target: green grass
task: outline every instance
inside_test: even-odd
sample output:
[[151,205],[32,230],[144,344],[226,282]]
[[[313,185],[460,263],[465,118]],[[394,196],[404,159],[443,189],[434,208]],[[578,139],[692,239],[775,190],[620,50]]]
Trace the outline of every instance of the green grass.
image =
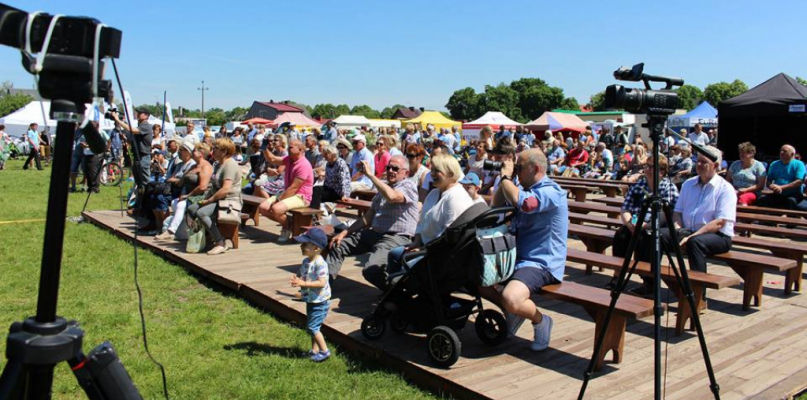
[[[170,395],[175,399],[359,398],[430,398],[431,394],[410,385],[396,373],[350,357],[333,346],[336,356],[320,365],[296,355],[310,347],[310,340],[303,330],[283,322],[231,294],[193,276],[177,265],[169,263],[147,251],[139,250],[140,281],[143,289],[150,350],[166,367]],[[105,340],[112,342],[144,398],[161,398],[162,389],[159,371],[148,359],[143,348],[133,276],[133,246],[89,224],[69,223],[66,230],[58,314],[79,321],[85,331],[84,352]],[[35,313],[37,288],[45,222],[0,223],[0,329]],[[45,218],[50,169],[21,171],[22,162],[11,160],[0,174],[0,222]],[[54,386],[54,399],[85,398],[65,363],[57,368]],[[88,209],[117,209],[119,202],[117,188],[102,188],[102,193],[91,197]],[[86,194],[70,194],[68,213],[74,217],[80,213]],[[4,332],[0,352],[5,353]],[[7,362],[3,356],[0,367]]]

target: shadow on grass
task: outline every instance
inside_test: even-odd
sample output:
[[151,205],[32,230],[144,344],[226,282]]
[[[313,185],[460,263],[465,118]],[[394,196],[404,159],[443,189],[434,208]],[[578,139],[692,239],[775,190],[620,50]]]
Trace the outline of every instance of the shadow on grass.
[[295,358],[300,359],[310,357],[303,349],[288,347],[279,347],[252,341],[249,342],[242,342],[230,345],[222,346],[226,350],[231,350],[244,351],[247,356],[268,355],[276,355],[288,358]]

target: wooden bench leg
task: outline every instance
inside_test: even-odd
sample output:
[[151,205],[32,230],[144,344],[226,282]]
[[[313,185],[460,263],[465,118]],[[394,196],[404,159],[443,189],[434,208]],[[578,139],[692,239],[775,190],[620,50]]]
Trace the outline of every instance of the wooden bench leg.
[[293,237],[300,235],[305,231],[301,228],[304,226],[309,226],[313,224],[313,217],[310,215],[288,214],[289,221],[288,222]]
[[[249,219],[253,220],[254,226],[259,226],[260,220],[259,206],[255,206],[250,204],[244,204],[243,206],[242,213],[248,214],[250,218]],[[242,224],[246,226],[246,221],[243,221]]]
[[[596,253],[600,254],[604,254],[606,250],[609,245],[597,240],[590,240],[586,238],[579,239],[583,242],[587,249],[587,251]],[[591,275],[593,272],[593,266],[588,264],[586,266],[586,275]],[[598,267],[598,271],[603,271],[603,267]]]
[[585,202],[586,200],[587,193],[587,189],[575,189],[573,192],[576,201],[581,202]]
[[786,251],[772,251],[772,254],[777,257],[796,260],[796,267],[789,269],[786,273],[785,286],[784,291],[785,295],[790,295],[792,291],[800,291],[803,269],[803,256],[799,253],[793,253]]
[[232,249],[238,249],[239,243],[239,224],[219,224],[218,228],[223,237],[224,237],[225,241],[229,239],[232,243]]
[[751,302],[752,298],[754,301],[754,306],[761,307],[762,294],[763,284],[762,286],[763,272],[760,268],[748,268],[743,266],[731,265],[730,266],[736,273],[742,277],[744,281],[743,300],[743,310],[746,311],[750,310]]
[[[599,355],[598,353],[595,368],[598,371],[602,369],[607,354],[610,350],[613,355],[613,363],[621,363],[623,354],[626,328],[626,317],[617,314],[613,314],[607,330],[604,334],[603,346]],[[595,345],[602,331],[602,327],[605,321],[606,308],[591,308],[587,307],[586,311],[595,321]]]
[[[689,303],[684,294],[683,290],[675,279],[671,278],[672,279],[665,279],[665,283],[668,287],[675,295],[678,300],[678,310],[676,318],[676,322],[675,335],[678,336],[682,335],[685,329],[687,322],[689,322],[689,331],[695,330],[691,309]],[[699,312],[704,307],[703,296],[704,288],[700,285],[690,283],[693,291],[693,295],[696,308]]]
[[612,198],[616,197],[617,191],[618,189],[614,187],[606,187],[602,189],[606,197]]

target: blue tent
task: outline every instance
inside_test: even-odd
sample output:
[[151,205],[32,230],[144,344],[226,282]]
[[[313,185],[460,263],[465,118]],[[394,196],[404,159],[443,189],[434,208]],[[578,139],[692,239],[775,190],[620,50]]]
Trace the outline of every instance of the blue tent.
[[685,114],[681,115],[675,115],[668,117],[668,121],[667,125],[672,129],[689,128],[693,127],[696,123],[700,123],[705,128],[710,128],[717,127],[718,123],[717,114],[717,109],[704,100],[697,107]]

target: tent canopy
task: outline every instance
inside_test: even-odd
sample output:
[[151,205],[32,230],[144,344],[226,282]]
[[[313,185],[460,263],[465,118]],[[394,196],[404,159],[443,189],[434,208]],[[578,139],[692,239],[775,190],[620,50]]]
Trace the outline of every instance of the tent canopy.
[[371,128],[378,128],[382,127],[389,128],[394,128],[396,129],[401,128],[401,120],[395,119],[368,119]]
[[460,127],[462,123],[447,118],[437,111],[425,111],[415,118],[403,121],[402,124],[420,124],[423,129],[429,124],[433,125],[436,129],[449,128],[456,126]]
[[[32,101],[22,108],[6,116],[0,118],[0,123],[6,126],[6,133],[10,135],[19,136],[23,135],[28,131],[28,126],[32,123],[37,123],[41,132],[47,126],[52,134],[55,134],[55,129],[58,121],[50,119],[50,101]],[[104,118],[102,111],[89,104],[85,104],[86,108],[85,115],[94,121],[98,122],[101,129],[107,131],[114,129],[114,122]],[[43,121],[43,108],[46,119],[47,120]]]
[[719,117],[740,116],[783,116],[792,114],[791,105],[802,106],[807,105],[807,87],[798,83],[795,79],[783,73],[780,73],[746,92],[719,104]]
[[371,126],[371,122],[367,118],[363,116],[346,115],[342,115],[337,118],[333,120],[338,126],[345,127],[367,127]]
[[463,129],[480,129],[490,125],[492,129],[497,130],[503,125],[507,128],[523,125],[511,119],[501,112],[489,111],[479,118],[473,121],[463,124]]
[[705,127],[716,127],[718,122],[717,119],[717,110],[710,104],[706,101],[703,101],[694,109],[682,115],[676,115],[668,117],[668,126],[678,128],[688,128],[693,126],[698,123]]
[[589,124],[582,120],[577,115],[564,113],[552,112],[544,112],[538,119],[528,122],[526,126],[539,130],[568,131],[583,132]]
[[257,117],[242,121],[241,124],[260,124],[267,125],[273,123],[273,121],[271,120],[266,119]]
[[301,113],[291,112],[287,112],[278,116],[275,120],[268,124],[272,129],[276,129],[280,125],[287,122],[292,123],[299,127],[315,127],[319,128],[321,125],[319,122],[307,117]]

